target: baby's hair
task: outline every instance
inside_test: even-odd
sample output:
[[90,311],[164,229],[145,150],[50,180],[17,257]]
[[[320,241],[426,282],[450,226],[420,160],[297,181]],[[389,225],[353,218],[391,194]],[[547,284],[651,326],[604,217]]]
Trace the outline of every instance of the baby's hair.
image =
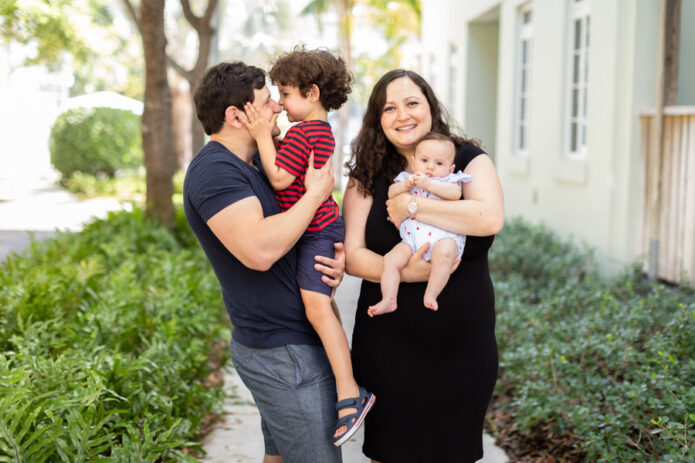
[[312,85],[316,84],[320,91],[320,101],[325,110],[338,109],[347,101],[348,95],[352,90],[352,85],[354,81],[352,74],[348,71],[344,60],[325,49],[307,50],[302,46],[297,46],[291,51],[280,55],[275,61],[269,73],[270,78],[274,84],[286,85],[299,88],[302,96],[306,96]]
[[[419,139],[416,144],[416,148],[422,143],[429,140],[443,141],[451,144],[452,151],[455,159],[456,147],[454,141],[450,136],[435,132],[429,132]],[[453,157],[452,162],[453,164]]]

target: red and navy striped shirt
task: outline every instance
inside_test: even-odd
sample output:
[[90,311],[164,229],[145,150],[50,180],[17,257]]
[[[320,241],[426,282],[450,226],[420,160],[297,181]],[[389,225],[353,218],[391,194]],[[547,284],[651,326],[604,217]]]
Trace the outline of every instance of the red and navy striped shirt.
[[[296,177],[293,183],[286,189],[275,193],[281,208],[285,211],[292,207],[303,195],[306,191],[304,183],[309,162],[309,154],[313,149],[314,155],[314,168],[321,168],[333,153],[335,146],[335,142],[329,122],[317,120],[299,122],[290,128],[278,147],[275,164]],[[311,231],[320,230],[336,220],[338,216],[338,206],[331,195],[319,208],[306,230]]]

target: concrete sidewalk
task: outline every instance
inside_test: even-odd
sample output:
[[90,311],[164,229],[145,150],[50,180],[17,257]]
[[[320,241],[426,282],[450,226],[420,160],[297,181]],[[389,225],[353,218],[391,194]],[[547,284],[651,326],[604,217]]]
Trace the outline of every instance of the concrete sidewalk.
[[[104,218],[108,212],[128,207],[113,199],[108,198],[83,201],[55,185],[55,177],[12,179],[0,178],[0,263],[12,252],[20,252],[28,246],[32,235],[36,239],[44,239],[53,236],[56,230],[79,231],[87,223],[97,218]],[[212,463],[258,463],[262,460],[263,444],[260,429],[260,417],[249,392],[230,366],[225,370],[225,387],[230,397],[224,407],[224,418],[205,439],[203,445],[207,455],[202,461]],[[347,275],[336,294],[346,332],[350,340],[354,321],[354,312],[359,291],[359,279]],[[362,434],[361,430],[342,447],[344,463],[369,463],[368,459],[361,454]],[[494,446],[494,441],[490,436],[484,435],[485,456],[480,463],[507,463],[508,459],[502,450]]]

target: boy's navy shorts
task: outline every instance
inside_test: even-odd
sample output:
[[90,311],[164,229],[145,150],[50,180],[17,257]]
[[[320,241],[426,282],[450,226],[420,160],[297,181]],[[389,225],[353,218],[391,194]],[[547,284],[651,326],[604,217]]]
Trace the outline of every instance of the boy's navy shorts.
[[344,241],[345,230],[343,221],[341,216],[338,216],[336,220],[322,229],[315,231],[306,231],[297,243],[297,281],[301,289],[321,293],[330,297],[334,289],[321,280],[323,273],[314,269],[314,265],[318,262],[314,259],[317,255],[334,258],[335,252],[334,243]]

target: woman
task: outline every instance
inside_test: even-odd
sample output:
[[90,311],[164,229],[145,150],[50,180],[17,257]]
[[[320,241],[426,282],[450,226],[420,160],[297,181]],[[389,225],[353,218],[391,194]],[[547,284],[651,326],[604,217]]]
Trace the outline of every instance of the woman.
[[[346,233],[345,244],[347,273],[363,278],[352,342],[353,365],[357,381],[375,394],[377,401],[366,421],[363,451],[372,461],[385,463],[474,462],[482,457],[482,433],[484,417],[496,380],[498,362],[495,335],[494,295],[487,264],[487,251],[504,221],[503,198],[499,181],[491,160],[473,141],[452,135],[457,146],[456,169],[472,176],[472,181],[464,184],[462,201],[445,201],[417,198],[414,211],[409,194],[404,194],[387,201],[387,188],[401,170],[408,170],[416,142],[430,131],[451,135],[436,96],[425,80],[415,72],[397,69],[385,74],[375,85],[365,114],[361,131],[353,144],[353,158],[348,165],[350,177],[343,204]],[[427,247],[419,248],[401,274],[397,311],[370,319],[366,309],[381,299],[379,283],[383,268],[383,257],[400,239],[398,227],[408,216],[452,232],[467,235],[467,241],[461,261],[438,298],[439,311],[427,310],[422,303],[430,265],[421,258]]]

